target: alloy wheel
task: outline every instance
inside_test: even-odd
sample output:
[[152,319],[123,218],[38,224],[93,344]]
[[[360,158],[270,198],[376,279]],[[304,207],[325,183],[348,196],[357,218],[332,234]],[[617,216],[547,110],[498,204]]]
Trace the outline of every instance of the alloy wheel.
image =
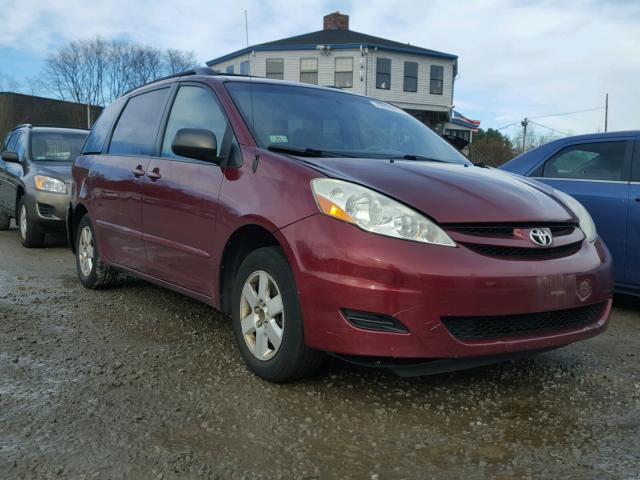
[[86,277],[90,276],[93,269],[94,255],[94,244],[91,230],[87,225],[81,230],[78,248],[78,254],[81,272]]
[[242,291],[240,310],[241,327],[245,342],[253,355],[258,359],[264,361],[269,360],[274,357],[279,350],[282,343],[284,328],[284,313],[283,298],[279,288],[273,277],[265,271],[256,271],[247,278]]

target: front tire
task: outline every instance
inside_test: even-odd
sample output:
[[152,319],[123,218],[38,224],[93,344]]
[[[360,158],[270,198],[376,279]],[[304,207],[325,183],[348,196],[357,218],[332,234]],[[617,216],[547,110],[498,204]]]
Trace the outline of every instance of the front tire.
[[88,215],[84,215],[80,221],[77,231],[76,242],[76,264],[78,276],[83,286],[90,289],[103,289],[112,286],[116,279],[117,275],[117,271],[111,267],[103,263],[100,258],[99,249],[96,241],[95,232],[91,223]]
[[243,358],[249,369],[263,379],[274,382],[287,382],[309,376],[315,372],[322,362],[323,354],[306,346],[304,339],[304,326],[293,273],[282,250],[276,247],[266,247],[254,251],[247,256],[240,266],[234,280],[232,316],[234,333]]
[[21,240],[22,245],[27,248],[35,248],[44,246],[45,235],[29,213],[29,209],[27,205],[27,200],[25,196],[22,196],[19,201],[18,206],[18,214],[17,223],[19,227]]

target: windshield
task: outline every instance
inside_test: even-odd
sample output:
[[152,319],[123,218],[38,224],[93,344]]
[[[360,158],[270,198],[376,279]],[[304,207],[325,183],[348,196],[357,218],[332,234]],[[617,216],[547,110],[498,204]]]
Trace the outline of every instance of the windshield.
[[374,158],[401,158],[406,155],[416,159],[434,160],[462,164],[470,164],[463,156],[435,133],[410,115],[389,104],[369,98],[341,92],[300,86],[274,84],[258,82],[226,82],[226,87],[253,133],[257,143],[263,148],[274,146],[301,149],[309,149],[355,157]]
[[33,130],[31,140],[31,159],[35,161],[50,161],[71,162],[78,156],[84,143],[88,133],[72,132],[55,132],[39,131]]

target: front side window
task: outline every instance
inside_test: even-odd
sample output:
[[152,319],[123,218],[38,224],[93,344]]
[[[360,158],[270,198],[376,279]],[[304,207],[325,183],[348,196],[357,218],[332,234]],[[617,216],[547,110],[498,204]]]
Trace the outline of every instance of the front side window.
[[250,75],[250,67],[249,62],[247,59],[246,61],[242,61],[240,64],[240,71],[241,75]]
[[418,76],[418,62],[404,62],[404,91],[411,92],[417,92]]
[[438,95],[442,95],[443,93],[444,66],[435,65],[431,65],[430,70],[430,94]]
[[278,79],[283,80],[284,78],[284,58],[271,58],[266,60],[266,78]]
[[5,141],[5,143],[3,147],[3,151],[14,151],[15,145],[16,140],[19,134],[19,132],[13,132],[8,135]]
[[391,60],[386,58],[377,58],[376,63],[376,88],[381,89],[390,89],[391,79]]
[[87,133],[73,132],[51,132],[34,130],[31,136],[30,155],[32,160],[37,161],[53,161],[68,162],[72,161],[78,156],[87,137]]
[[230,65],[226,67],[226,73],[229,74],[234,74],[234,65]]
[[215,134],[221,157],[230,140],[231,128],[224,114],[212,93],[200,87],[192,86],[181,86],[174,101],[168,121],[163,142],[161,156],[172,158],[181,158],[173,153],[171,145],[176,134],[180,129],[189,128],[209,130]]
[[170,89],[164,88],[140,94],[129,99],[118,121],[114,131],[109,149],[109,154],[116,155],[152,155],[155,149],[157,134],[161,117]]
[[226,87],[258,144],[263,148],[273,145],[301,148],[310,148],[333,153],[337,156],[352,156],[367,161],[377,161],[372,159],[385,159],[407,155],[416,155],[451,163],[470,164],[465,158],[438,135],[407,113],[387,103],[337,90],[312,88],[303,86],[279,85],[260,82],[225,82]]
[[335,73],[334,86],[338,88],[353,88],[353,57],[337,57],[335,60]]
[[318,84],[318,58],[301,58],[300,63],[300,82],[312,84]]
[[82,154],[100,154],[102,151],[112,126],[122,108],[123,103],[125,102],[125,98],[120,98],[104,109],[98,119],[94,124],[82,150]]
[[566,147],[558,152],[545,163],[542,177],[555,178],[612,181],[623,181],[625,177],[625,161],[628,144],[626,141],[614,141],[573,145]]

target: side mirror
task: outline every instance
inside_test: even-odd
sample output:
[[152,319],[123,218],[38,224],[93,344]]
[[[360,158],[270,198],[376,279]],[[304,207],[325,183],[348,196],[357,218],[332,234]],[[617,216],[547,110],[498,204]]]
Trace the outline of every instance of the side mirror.
[[17,153],[13,151],[5,151],[3,152],[2,153],[2,158],[5,162],[12,163],[20,163],[19,157]]
[[202,129],[196,129],[187,128],[178,130],[172,142],[172,152],[180,156],[209,162],[219,164],[221,160],[217,155],[217,141],[214,133],[208,130]]

